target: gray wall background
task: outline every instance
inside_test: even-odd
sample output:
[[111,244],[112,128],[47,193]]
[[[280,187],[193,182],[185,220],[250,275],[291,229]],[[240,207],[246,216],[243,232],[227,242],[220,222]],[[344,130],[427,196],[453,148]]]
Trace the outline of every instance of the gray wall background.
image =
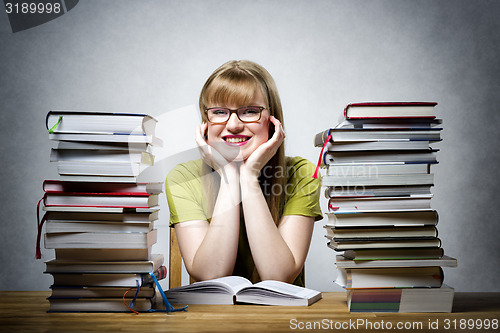
[[[36,203],[43,194],[41,188],[44,179],[57,178],[56,167],[49,162],[50,143],[44,124],[46,112],[53,109],[101,110],[148,113],[162,119],[178,119],[186,115],[186,125],[167,123],[163,133],[168,139],[167,146],[178,138],[187,141],[185,152],[163,159],[159,171],[193,155],[193,129],[198,119],[193,114],[201,86],[214,69],[229,59],[250,59],[265,66],[276,79],[284,107],[288,155],[300,155],[316,162],[319,151],[312,143],[314,134],[336,124],[346,103],[363,101],[438,101],[437,115],[444,120],[443,142],[438,144],[440,164],[432,169],[436,176],[433,205],[440,215],[439,230],[445,252],[459,259],[459,268],[445,270],[445,282],[460,291],[498,291],[500,232],[498,189],[500,77],[500,1],[361,1],[357,0],[335,1],[83,1],[62,17],[40,26],[13,34],[4,11],[0,12],[0,90],[2,175],[1,179],[0,288],[8,290],[48,290],[52,277],[43,274],[44,263],[34,259],[36,231]],[[326,247],[321,222],[317,222],[306,267],[307,286],[323,291],[342,290],[335,286],[334,252]],[[168,252],[168,210],[163,203],[156,252]],[[43,250],[45,260],[53,257],[52,251]]]

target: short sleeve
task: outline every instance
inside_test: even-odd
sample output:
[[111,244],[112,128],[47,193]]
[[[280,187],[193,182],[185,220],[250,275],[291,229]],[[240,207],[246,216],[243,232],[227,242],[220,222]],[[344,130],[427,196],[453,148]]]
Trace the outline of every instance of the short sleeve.
[[177,223],[182,222],[196,220],[208,220],[204,209],[202,185],[199,170],[201,165],[196,161],[189,162],[180,164],[170,171],[166,178],[165,185],[166,195],[170,213],[170,218],[169,225],[172,226]]
[[320,180],[312,177],[315,170],[315,165],[311,162],[300,157],[289,158],[288,165],[288,176],[286,192],[286,196],[283,215],[301,215],[314,217],[315,221],[321,220],[323,218],[319,202],[320,192]]

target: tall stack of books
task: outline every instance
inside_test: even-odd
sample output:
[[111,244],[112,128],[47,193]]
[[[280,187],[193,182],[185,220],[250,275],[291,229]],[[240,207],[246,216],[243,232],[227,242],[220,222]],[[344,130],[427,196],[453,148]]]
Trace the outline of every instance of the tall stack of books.
[[151,309],[155,288],[150,272],[165,276],[164,258],[162,254],[150,254],[157,237],[154,221],[158,218],[158,196],[162,189],[162,182],[139,182],[138,177],[145,168],[153,164],[154,158],[152,146],[162,143],[154,134],[156,119],[144,114],[122,114],[99,112],[50,111],[47,115],[46,123],[50,138],[58,144],[51,152],[51,161],[57,165],[59,180],[44,180],[43,209],[45,213],[39,224],[37,250],[37,256],[40,257],[40,241],[43,223],[45,223],[44,246],[48,249],[55,249],[55,258],[46,262],[46,272],[53,276],[52,294],[49,298],[50,311],[72,312],[77,311],[104,312],[147,311]]
[[457,260],[444,255],[437,229],[438,213],[431,206],[433,179],[430,166],[437,163],[436,152],[432,144],[440,140],[441,120],[435,117],[435,103],[421,102],[391,102],[387,103],[361,103],[349,104],[344,111],[345,120],[333,128],[315,135],[315,146],[323,148],[321,156],[324,173],[322,181],[328,203],[327,222],[325,226],[328,247],[336,251],[337,283],[347,290],[347,301],[350,312],[451,312],[454,289],[443,284],[444,277],[442,267],[456,267]]

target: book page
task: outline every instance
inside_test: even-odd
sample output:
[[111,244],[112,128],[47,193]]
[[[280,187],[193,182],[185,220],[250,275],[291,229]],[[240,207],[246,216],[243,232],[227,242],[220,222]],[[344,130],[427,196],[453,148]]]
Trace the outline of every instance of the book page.
[[217,292],[225,291],[231,294],[235,294],[241,289],[248,286],[252,285],[250,281],[242,277],[236,276],[228,276],[224,277],[210,280],[196,282],[189,285],[179,287],[175,288],[169,289],[169,292],[174,292],[178,291],[181,292],[185,291],[198,292]]
[[232,289],[234,294],[235,294],[240,290],[253,284],[250,281],[245,278],[238,276],[227,276],[221,278],[210,280],[210,282],[222,283],[226,285]]
[[[309,298],[319,293],[317,291],[306,288],[300,287],[295,285],[273,280],[268,280],[257,283],[251,287],[247,288],[253,291],[258,288],[292,297],[299,298]],[[245,292],[244,290],[241,292]]]

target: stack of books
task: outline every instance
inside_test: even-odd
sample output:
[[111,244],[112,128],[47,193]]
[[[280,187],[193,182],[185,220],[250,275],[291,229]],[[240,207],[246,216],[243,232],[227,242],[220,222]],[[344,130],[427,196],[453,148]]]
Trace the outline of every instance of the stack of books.
[[421,102],[390,102],[386,103],[363,103],[349,104],[344,111],[344,120],[334,128],[318,133],[315,137],[315,146],[323,147],[318,168],[322,163],[324,171],[322,182],[328,202],[327,222],[325,226],[328,247],[337,252],[336,263],[338,274],[336,282],[347,290],[349,312],[451,312],[454,293],[453,288],[443,284],[443,267],[456,267],[457,260],[444,255],[437,229],[438,213],[431,208],[432,190],[434,180],[431,165],[437,163],[436,152],[432,144],[440,140],[441,120],[435,117],[435,103]]
[[162,191],[163,182],[138,182],[138,175],[155,161],[152,146],[162,144],[154,135],[156,120],[145,114],[122,114],[95,112],[50,111],[47,115],[46,123],[50,138],[58,145],[51,151],[51,161],[57,165],[59,180],[45,180],[43,184],[44,196],[42,200],[45,213],[39,224],[37,250],[37,257],[40,257],[40,241],[43,223],[45,223],[44,246],[48,249],[55,249],[55,258],[46,262],[46,273],[53,275],[52,293],[49,299],[50,311],[73,312],[85,311],[96,312],[149,311],[152,307],[152,300],[155,294],[155,285],[149,273],[154,272],[162,277],[166,274],[162,254],[151,254],[151,247],[156,243],[157,233],[153,223],[158,217],[158,196]]

